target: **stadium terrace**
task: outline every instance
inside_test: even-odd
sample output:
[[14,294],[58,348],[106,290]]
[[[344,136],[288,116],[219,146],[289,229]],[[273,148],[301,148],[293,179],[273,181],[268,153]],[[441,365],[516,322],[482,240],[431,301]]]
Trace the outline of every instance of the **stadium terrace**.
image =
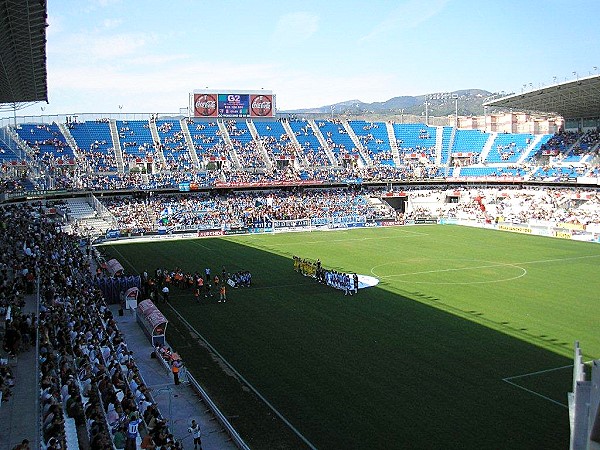
[[146,120],[128,120],[108,118],[81,121],[76,117],[66,117],[65,122],[9,124],[3,128],[0,149],[2,192],[9,196],[25,192],[58,190],[81,191],[173,189],[188,191],[202,188],[343,183],[438,181],[457,182],[527,182],[595,184],[599,173],[598,154],[600,135],[596,128],[560,131],[554,135],[486,132],[444,126],[338,119],[234,119],[164,118],[150,114]]

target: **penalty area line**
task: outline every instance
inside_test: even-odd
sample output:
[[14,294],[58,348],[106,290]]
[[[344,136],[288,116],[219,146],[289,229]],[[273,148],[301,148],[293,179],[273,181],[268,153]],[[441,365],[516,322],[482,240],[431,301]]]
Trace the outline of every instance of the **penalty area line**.
[[503,378],[503,382],[504,381],[531,376],[550,372],[564,369],[573,367],[572,363],[571,365],[567,365],[559,367],[533,372],[514,376],[510,377]]
[[[562,407],[567,408],[569,407],[565,404],[550,398],[544,395],[520,385],[511,381],[516,379],[528,377],[560,370],[574,367],[572,363],[571,365],[567,365],[548,369],[537,371],[519,375],[503,378],[502,381],[525,391]],[[588,361],[583,364],[587,364],[593,361]]]
[[546,400],[550,402],[565,408],[569,408],[567,407],[569,406],[562,403],[548,397],[544,395],[529,389],[517,384],[512,382],[508,379],[503,379],[501,380],[505,382],[520,389]]

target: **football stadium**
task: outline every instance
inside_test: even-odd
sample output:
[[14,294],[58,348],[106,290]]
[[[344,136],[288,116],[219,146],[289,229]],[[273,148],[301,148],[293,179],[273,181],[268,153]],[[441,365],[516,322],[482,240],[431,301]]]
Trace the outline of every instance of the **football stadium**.
[[[318,112],[278,110],[283,94],[265,89],[191,87],[180,91],[187,105],[177,113],[97,113],[26,116],[19,109],[49,102],[46,0],[0,0],[0,108],[7,116],[0,120],[0,316],[0,449],[120,449],[600,449],[600,321],[598,271],[600,259],[600,75],[595,72],[536,87],[524,84],[520,92],[478,98],[483,115],[459,115],[459,94],[427,95],[420,116],[396,111],[385,117],[366,110],[356,115],[340,107]],[[456,110],[445,117],[429,116],[442,103]]]

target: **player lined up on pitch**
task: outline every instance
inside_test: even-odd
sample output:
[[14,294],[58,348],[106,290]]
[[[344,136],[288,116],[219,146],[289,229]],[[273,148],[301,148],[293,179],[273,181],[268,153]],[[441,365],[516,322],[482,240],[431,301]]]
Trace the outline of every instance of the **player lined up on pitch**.
[[315,278],[318,282],[334,288],[340,290],[344,291],[345,295],[352,295],[358,293],[359,283],[358,275],[355,273],[346,273],[323,268],[320,259],[313,261],[309,259],[293,256],[294,270],[305,276]]

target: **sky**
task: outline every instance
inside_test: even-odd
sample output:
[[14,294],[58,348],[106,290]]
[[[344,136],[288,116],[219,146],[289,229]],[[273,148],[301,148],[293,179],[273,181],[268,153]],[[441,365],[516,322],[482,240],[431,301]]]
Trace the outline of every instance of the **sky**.
[[316,107],[354,99],[365,102],[384,101],[397,96],[436,93],[473,88],[497,92],[521,92],[523,85],[536,88],[555,82],[600,73],[600,35],[595,18],[600,17],[600,0],[371,0],[367,1],[265,0],[48,0],[47,57],[49,103],[39,103],[17,113],[22,115],[101,113],[175,113],[188,106],[188,94],[196,89],[245,90],[270,89],[276,96],[278,110]]

